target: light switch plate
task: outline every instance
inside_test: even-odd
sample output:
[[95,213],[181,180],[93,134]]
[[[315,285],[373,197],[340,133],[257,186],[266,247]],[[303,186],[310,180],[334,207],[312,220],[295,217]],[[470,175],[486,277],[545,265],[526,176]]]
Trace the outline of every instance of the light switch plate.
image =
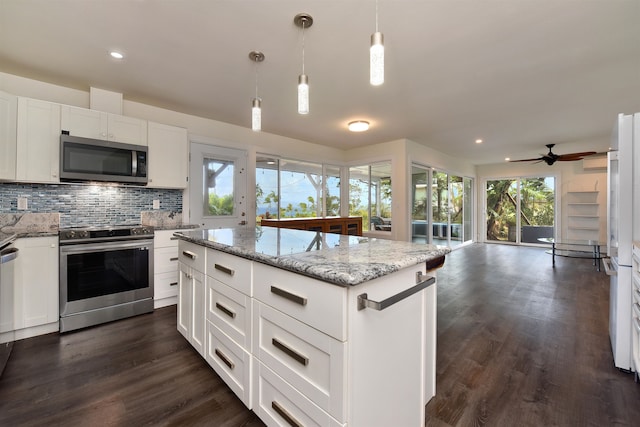
[[28,208],[27,198],[25,197],[18,197],[17,202],[17,209],[20,210],[27,210]]

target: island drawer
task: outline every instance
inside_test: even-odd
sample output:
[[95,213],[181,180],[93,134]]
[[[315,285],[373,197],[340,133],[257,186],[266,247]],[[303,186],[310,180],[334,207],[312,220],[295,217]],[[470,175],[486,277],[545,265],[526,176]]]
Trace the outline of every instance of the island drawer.
[[257,378],[253,402],[255,406],[253,411],[268,425],[287,426],[291,425],[341,427],[346,425],[338,422],[312,402],[263,364],[256,361]]
[[207,322],[207,348],[205,354],[205,360],[249,409],[252,409],[251,392],[252,365],[253,361],[252,356],[210,322]]
[[212,277],[240,291],[247,295],[251,296],[252,262],[246,259],[209,248],[207,248],[207,274]]
[[263,363],[322,409],[340,421],[346,419],[346,395],[347,385],[345,371],[347,359],[346,343],[339,341],[260,302],[253,302],[253,354]]
[[251,341],[250,337],[251,325],[251,298],[240,292],[211,277],[206,276],[207,288],[207,293],[206,318],[247,351],[251,351]]
[[254,263],[254,297],[262,302],[279,310],[341,341],[346,341],[346,332],[347,288],[331,284],[273,267],[258,263]]
[[170,297],[175,297],[178,292],[178,280],[179,274],[177,270],[175,271],[156,274],[154,276],[154,299],[157,300]]
[[206,254],[205,247],[189,242],[183,241],[179,241],[179,254],[178,252],[179,262],[200,272],[205,272],[205,260]]

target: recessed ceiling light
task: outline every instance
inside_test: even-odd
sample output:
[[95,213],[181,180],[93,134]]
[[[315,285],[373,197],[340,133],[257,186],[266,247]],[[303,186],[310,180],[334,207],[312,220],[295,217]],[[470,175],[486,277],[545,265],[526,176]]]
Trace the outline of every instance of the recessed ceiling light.
[[505,157],[505,161],[510,161],[510,158],[509,157]]
[[476,144],[480,144],[484,141],[481,139],[476,139],[475,142]]
[[116,51],[111,51],[110,54],[110,56],[116,59],[123,59],[124,57],[125,56],[121,53]]
[[348,129],[353,132],[361,132],[365,131],[369,129],[369,122],[360,120],[356,121],[353,121],[348,123]]

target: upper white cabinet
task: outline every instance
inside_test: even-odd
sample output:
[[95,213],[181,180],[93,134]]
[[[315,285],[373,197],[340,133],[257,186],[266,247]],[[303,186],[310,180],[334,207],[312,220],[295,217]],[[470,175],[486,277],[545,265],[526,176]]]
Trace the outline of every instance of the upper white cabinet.
[[187,184],[188,154],[188,140],[187,129],[152,122],[148,122],[148,143],[149,149],[148,172],[148,187],[163,188],[186,188]]
[[60,105],[54,103],[33,99],[20,97],[18,100],[17,127],[16,171],[15,180],[20,181],[51,183],[59,183],[59,175],[60,117]]
[[105,112],[64,105],[66,106],[62,106],[61,117],[61,121],[62,129],[68,132],[73,136],[115,141],[117,142],[140,145],[147,145],[147,121]]
[[0,91],[0,180],[14,180],[16,171],[16,138],[17,104],[17,96],[11,95]]

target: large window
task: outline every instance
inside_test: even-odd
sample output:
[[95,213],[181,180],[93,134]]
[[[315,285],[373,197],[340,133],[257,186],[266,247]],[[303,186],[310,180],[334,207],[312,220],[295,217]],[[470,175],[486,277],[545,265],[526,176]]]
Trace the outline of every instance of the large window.
[[361,216],[363,220],[363,231],[391,231],[391,213],[392,200],[391,177],[391,162],[382,162],[369,165],[350,167],[349,172],[349,216]]
[[286,159],[280,159],[258,155],[256,162],[256,215],[258,223],[262,218],[286,218],[307,217],[340,216],[340,167]]
[[521,243],[539,243],[538,239],[545,237],[554,237],[555,199],[555,177],[536,177],[532,178],[521,178],[490,180],[486,182],[486,241]]

